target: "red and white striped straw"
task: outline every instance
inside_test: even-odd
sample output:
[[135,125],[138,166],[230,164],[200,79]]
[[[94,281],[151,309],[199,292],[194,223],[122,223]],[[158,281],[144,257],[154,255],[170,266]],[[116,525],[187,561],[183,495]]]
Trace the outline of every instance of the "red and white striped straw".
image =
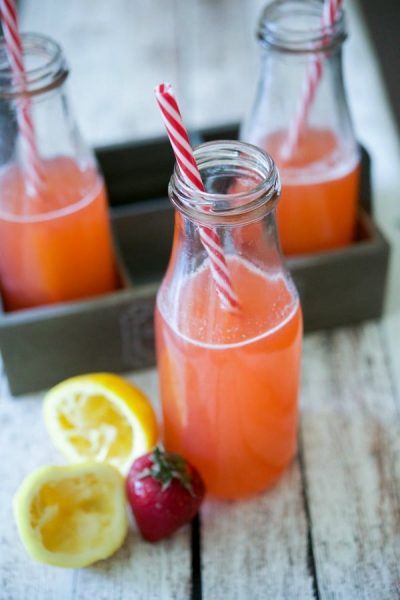
[[[43,166],[37,147],[33,121],[32,122],[31,105],[30,100],[28,96],[23,96],[17,100],[17,115],[19,130],[24,146],[24,152],[23,163],[28,193],[32,195],[38,194],[43,187],[45,181]],[[16,8],[13,0],[0,0],[0,16],[3,28],[3,33],[5,40],[7,53],[12,72],[13,79],[15,84],[23,88],[26,83],[26,74],[23,59],[23,48],[18,27],[18,20]]]
[[[177,163],[186,180],[200,191],[204,192],[205,188],[200,175],[187,132],[183,123],[179,108],[170,84],[162,83],[156,87],[155,92],[158,104]],[[236,311],[239,307],[238,298],[233,288],[222,245],[219,235],[214,229],[207,226],[201,226],[199,229],[201,241],[208,254],[212,274],[222,306],[225,310]]]
[[[283,159],[288,160],[292,158],[299,143],[303,132],[307,124],[309,113],[312,105],[314,101],[318,86],[323,74],[324,68],[324,58],[320,55],[315,57],[310,61],[306,78],[304,82],[303,89],[294,120],[289,128],[288,135],[282,148],[281,153]],[[344,0],[325,0],[323,7],[322,28],[332,27],[335,23]]]

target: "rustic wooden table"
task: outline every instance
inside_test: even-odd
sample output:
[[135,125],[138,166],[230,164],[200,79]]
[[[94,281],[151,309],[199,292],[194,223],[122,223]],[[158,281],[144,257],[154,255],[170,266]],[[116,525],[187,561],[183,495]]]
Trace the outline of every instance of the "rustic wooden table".
[[[275,489],[246,503],[206,503],[195,526],[184,528],[171,539],[153,546],[142,541],[132,526],[123,548],[112,558],[86,569],[73,571],[47,567],[30,561],[19,542],[11,511],[11,497],[24,476],[37,466],[63,461],[48,441],[41,416],[41,393],[14,399],[9,396],[5,374],[1,383],[0,414],[1,449],[0,474],[0,600],[83,599],[241,599],[366,598],[392,599],[400,596],[400,204],[400,145],[378,66],[357,3],[348,1],[351,36],[344,53],[348,90],[358,137],[371,153],[375,215],[393,247],[385,316],[378,322],[306,336],[304,347],[298,458]],[[173,81],[179,89],[189,121],[195,126],[239,119],[253,92],[257,69],[256,50],[250,33],[262,2],[258,0],[179,1],[69,0],[26,0],[20,3],[24,28],[47,32],[61,41],[72,65],[71,91],[84,132],[91,143],[100,144],[160,133],[161,125],[152,98],[152,85],[165,78]],[[157,406],[157,382],[155,370],[128,375],[148,393]]]

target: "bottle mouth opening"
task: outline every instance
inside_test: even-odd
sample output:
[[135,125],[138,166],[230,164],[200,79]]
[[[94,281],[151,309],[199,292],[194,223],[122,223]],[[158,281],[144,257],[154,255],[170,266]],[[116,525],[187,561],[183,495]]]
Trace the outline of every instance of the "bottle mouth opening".
[[314,53],[318,51],[325,52],[331,51],[342,44],[347,36],[344,11],[339,9],[334,24],[324,25],[324,4],[318,0],[277,0],[266,7],[261,16],[257,32],[257,37],[264,45],[283,52],[300,53]]
[[185,177],[178,165],[176,164],[169,186],[169,194],[172,202],[177,209],[192,220],[204,224],[232,224],[259,219],[275,207],[280,193],[280,178],[273,159],[267,154],[255,146],[241,142],[228,140],[203,143],[195,149],[194,154],[206,191],[201,191],[194,187]]
[[32,96],[43,93],[59,86],[63,83],[68,75],[68,70],[61,47],[55,41],[48,37],[40,34],[28,33],[21,35],[25,70],[23,74],[17,74],[13,73],[8,54],[6,41],[4,37],[0,36],[0,98],[13,98],[19,96]]

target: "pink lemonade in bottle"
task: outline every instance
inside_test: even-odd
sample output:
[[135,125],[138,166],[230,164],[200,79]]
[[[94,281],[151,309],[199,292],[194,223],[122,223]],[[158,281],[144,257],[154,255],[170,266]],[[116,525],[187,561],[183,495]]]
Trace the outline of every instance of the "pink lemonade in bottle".
[[[208,491],[216,496],[231,498],[249,495],[261,491],[276,481],[295,456],[298,407],[297,401],[302,331],[301,313],[298,300],[293,301],[292,292],[282,277],[269,278],[248,263],[239,259],[230,259],[229,265],[233,283],[241,302],[240,314],[227,313],[221,307],[207,266],[183,283],[179,303],[190,307],[190,315],[181,313],[176,329],[171,327],[163,314],[162,297],[158,302],[156,317],[159,374],[163,409],[165,443],[167,448],[182,454],[197,466],[204,477]],[[209,319],[215,325],[210,328]]]
[[341,157],[338,151],[335,136],[330,130],[314,129],[306,129],[293,157],[285,161],[281,158],[283,146],[286,138],[285,133],[281,131],[273,133],[257,144],[273,156],[280,171],[282,183],[282,192],[277,214],[278,228],[283,251],[286,255],[310,253],[342,247],[352,242],[354,238],[359,187],[360,166],[358,156],[353,154],[349,158]]
[[27,198],[21,171],[15,166],[0,173],[0,187],[2,195],[0,202],[0,287],[6,310],[13,310],[94,296],[114,290],[117,286],[117,278],[114,260],[106,197],[103,181],[94,167],[81,170],[73,159],[65,157],[58,157],[43,162],[47,186],[38,197]]
[[[285,470],[295,455],[298,414],[298,397],[302,328],[302,319],[298,296],[293,283],[283,264],[276,236],[275,209],[279,192],[279,179],[273,161],[256,147],[237,142],[220,141],[201,145],[194,151],[207,194],[184,186],[176,169],[170,184],[170,199],[177,209],[174,242],[168,270],[157,296],[156,321],[157,357],[163,415],[164,442],[167,449],[181,454],[196,466],[203,476],[209,493],[220,498],[240,498],[260,492],[275,482]],[[199,224],[205,219],[214,226],[222,243],[232,285],[240,304],[239,310],[232,311],[222,307],[210,266],[210,261],[199,238]],[[206,212],[198,206],[207,202]]]
[[[54,40],[39,34],[22,34],[21,39],[25,65],[24,77],[20,80],[13,77],[4,38],[0,38],[0,96],[7,110],[4,114],[3,133],[0,146],[0,291],[5,309],[9,311],[92,297],[117,289],[118,283],[104,183],[92,152],[85,144],[75,123],[66,92],[66,82],[69,72],[62,50]],[[29,113],[29,136],[20,124],[21,105]],[[32,186],[32,172],[41,177],[34,177],[36,183]],[[35,150],[32,157],[32,139]]]
[[296,255],[334,250],[352,243],[355,238],[359,192],[360,152],[354,131],[346,95],[342,70],[342,47],[347,35],[344,9],[337,3],[327,25],[327,3],[310,0],[274,0],[265,6],[259,21],[257,36],[262,49],[260,77],[252,108],[242,124],[240,135],[242,140],[256,145],[271,154],[279,170],[282,183],[282,193],[277,213],[278,227],[284,255]]

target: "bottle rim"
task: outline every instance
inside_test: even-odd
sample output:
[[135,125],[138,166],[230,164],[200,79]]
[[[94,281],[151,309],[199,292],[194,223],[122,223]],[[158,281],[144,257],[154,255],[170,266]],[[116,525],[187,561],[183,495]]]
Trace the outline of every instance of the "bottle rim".
[[279,173],[271,156],[252,144],[231,140],[220,140],[201,144],[195,148],[194,154],[201,176],[207,188],[207,181],[209,177],[227,182],[230,177],[233,183],[238,177],[248,182],[253,181],[254,185],[246,187],[244,191],[229,193],[216,193],[199,190],[186,180],[180,168],[176,163],[168,188],[170,200],[178,211],[193,221],[205,225],[236,225],[259,220],[276,207],[281,189]]
[[331,25],[322,27],[323,3],[319,0],[277,0],[266,6],[261,15],[256,36],[264,46],[286,53],[305,54],[320,52],[329,52],[341,46],[347,36],[345,17],[343,9],[339,8],[335,22]]
[[23,33],[21,37],[25,67],[25,73],[23,77],[14,77],[8,58],[5,38],[0,35],[0,98],[9,99],[24,96],[32,96],[39,95],[58,87],[64,82],[68,75],[69,71],[60,45],[48,36],[35,33]]

